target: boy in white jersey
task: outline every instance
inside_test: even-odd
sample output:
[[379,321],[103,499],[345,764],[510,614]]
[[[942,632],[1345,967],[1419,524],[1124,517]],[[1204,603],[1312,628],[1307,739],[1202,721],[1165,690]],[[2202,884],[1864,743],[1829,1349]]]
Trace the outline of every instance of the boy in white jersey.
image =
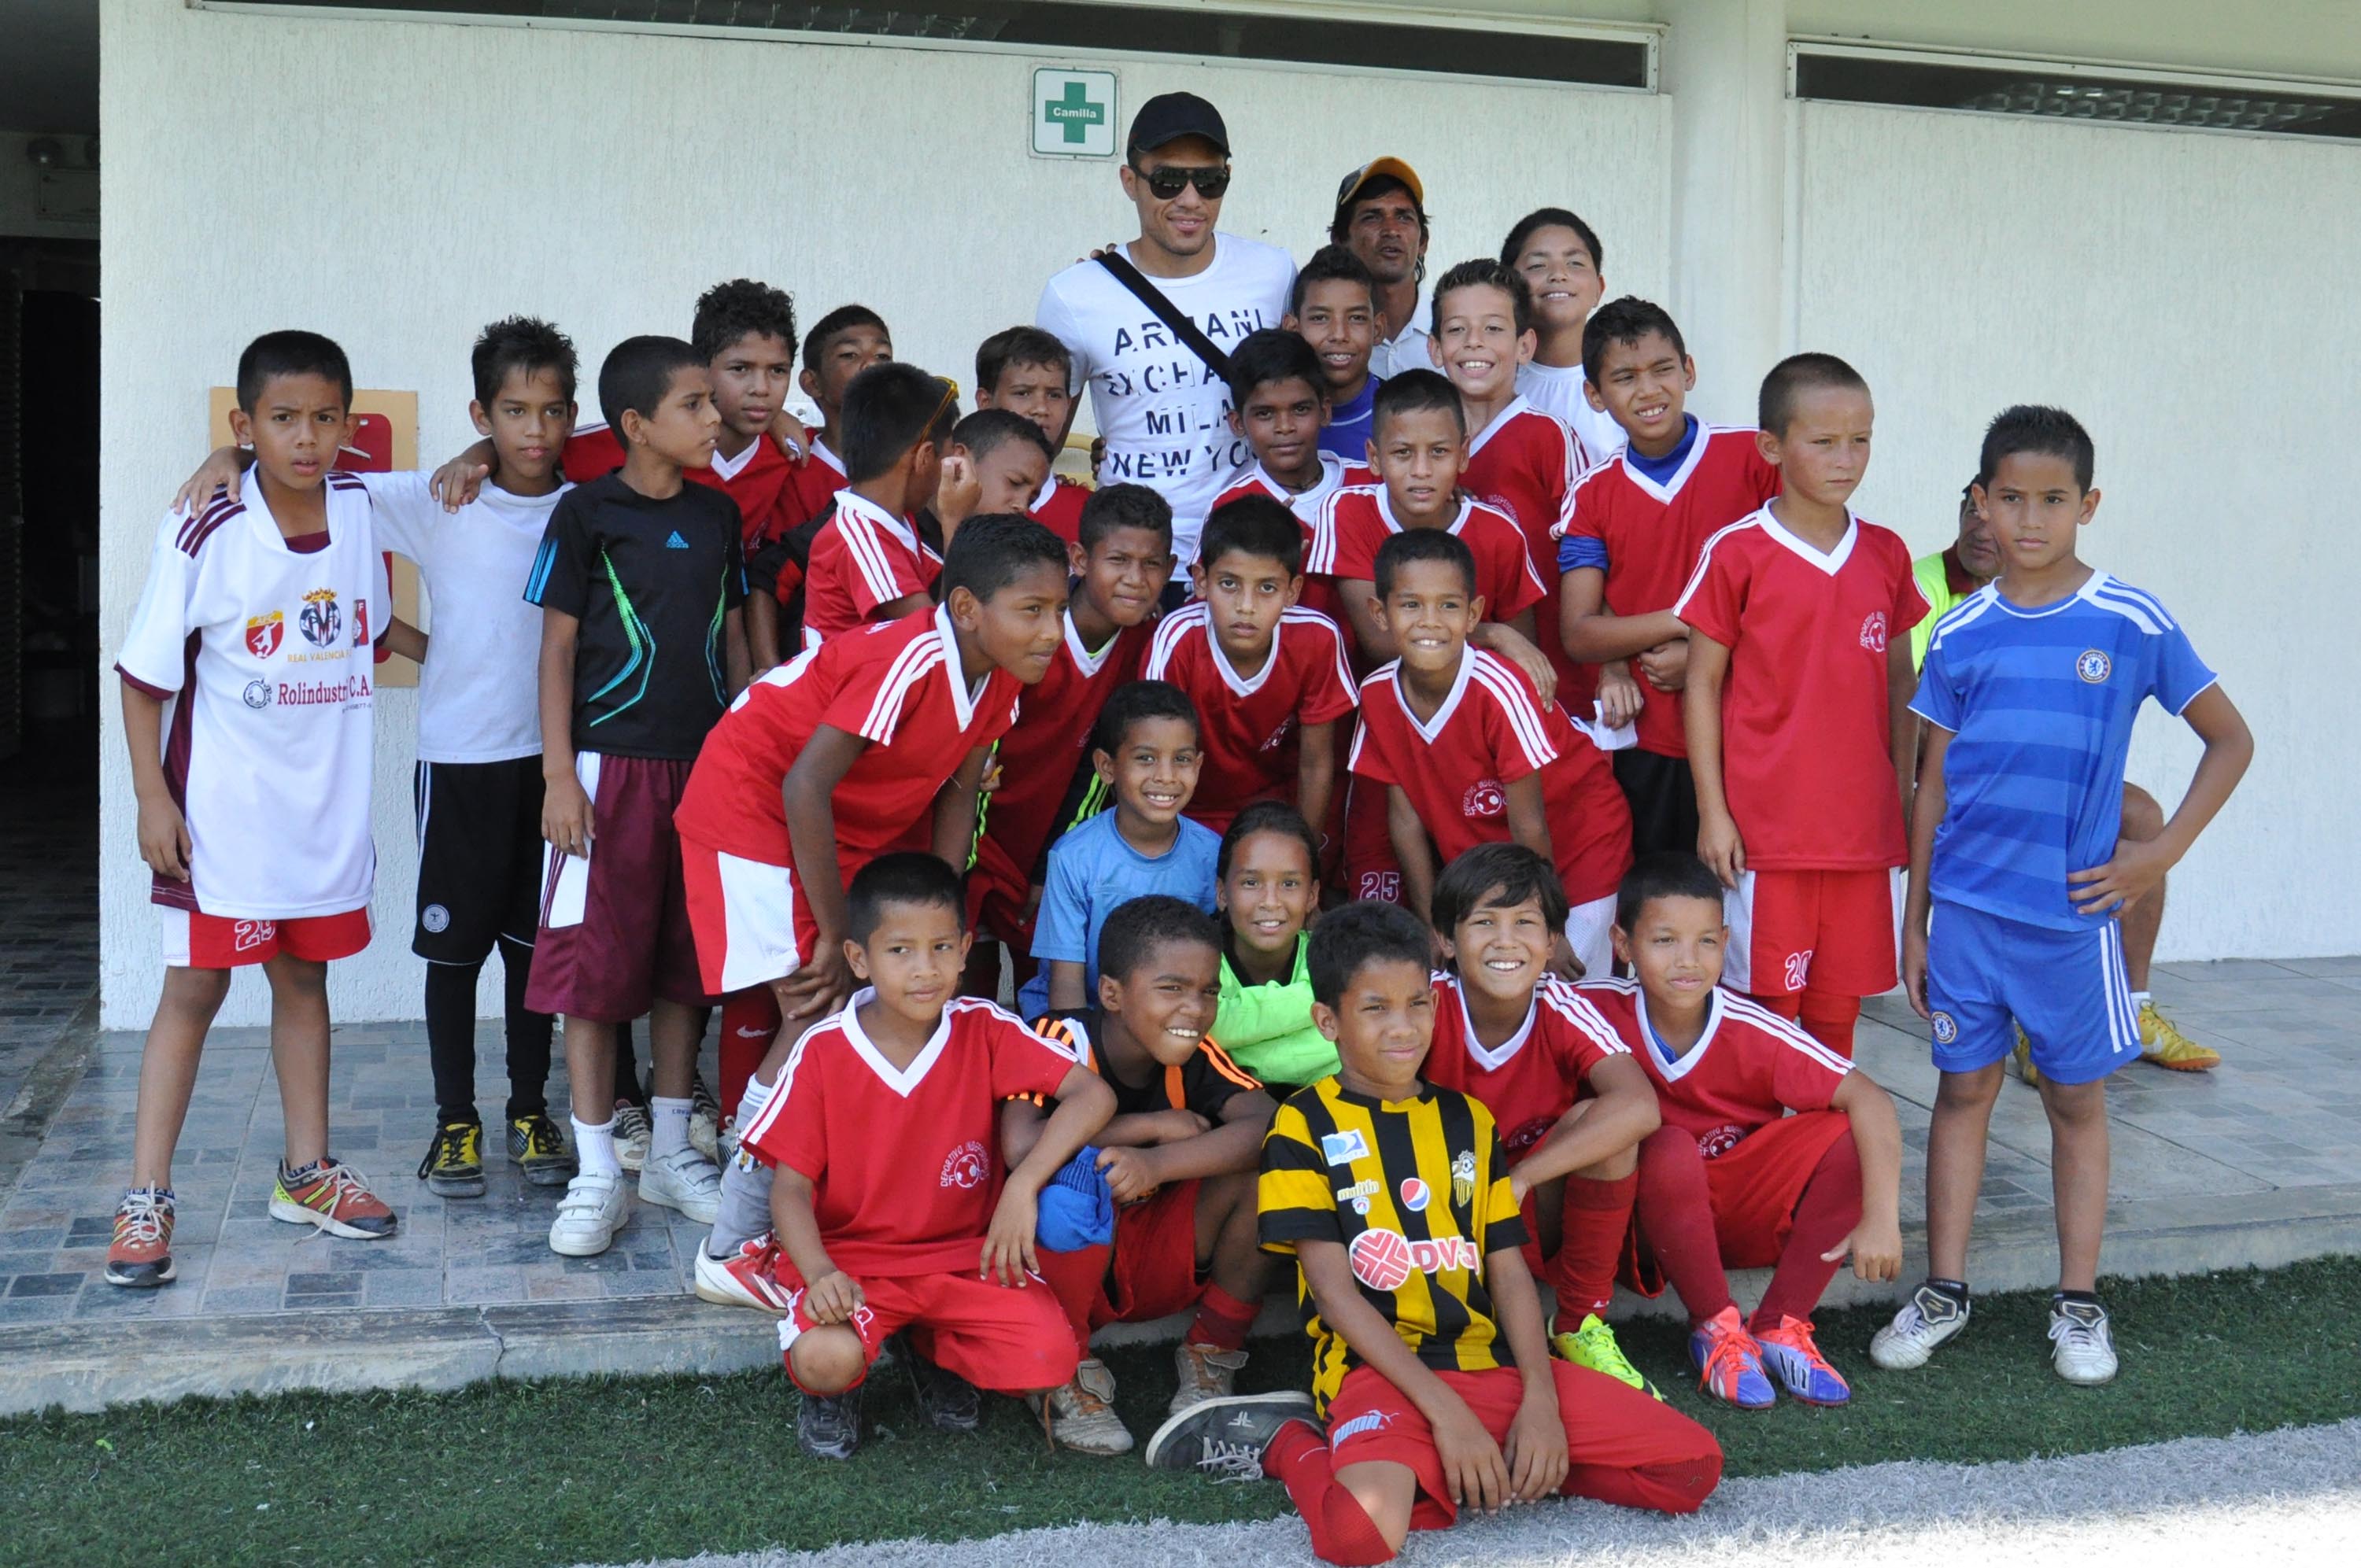
[[360,1176],[328,1153],[329,1029],[324,966],[367,946],[375,859],[369,835],[374,647],[390,612],[390,592],[362,487],[332,466],[350,431],[351,374],[342,349],[316,333],[266,333],[240,356],[232,430],[257,451],[258,476],[242,502],[219,495],[193,516],[169,514],[159,531],[146,586],[118,656],[142,857],[154,871],[167,973],[144,1047],[131,1186],[118,1210],[104,1276],[115,1285],[152,1288],[173,1279],[170,1165],[207,1034],[236,966],[260,963],[271,987],[273,1054],[287,1135],[269,1212],[357,1240],[391,1234],[397,1219]]
[[1585,328],[1603,295],[1603,247],[1595,230],[1577,214],[1560,207],[1542,207],[1525,215],[1510,230],[1501,247],[1500,263],[1524,278],[1532,296],[1536,341],[1533,356],[1517,368],[1516,389],[1532,406],[1572,427],[1592,464],[1609,458],[1625,444],[1625,433],[1607,412],[1592,407],[1586,394]]

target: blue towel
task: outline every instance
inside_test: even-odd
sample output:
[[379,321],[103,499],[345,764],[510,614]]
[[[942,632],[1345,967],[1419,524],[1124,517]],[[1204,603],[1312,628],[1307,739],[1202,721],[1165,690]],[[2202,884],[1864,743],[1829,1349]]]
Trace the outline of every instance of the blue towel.
[[1036,1245],[1051,1251],[1067,1252],[1112,1244],[1115,1205],[1109,1184],[1096,1167],[1100,1150],[1088,1145],[1053,1176],[1038,1196]]

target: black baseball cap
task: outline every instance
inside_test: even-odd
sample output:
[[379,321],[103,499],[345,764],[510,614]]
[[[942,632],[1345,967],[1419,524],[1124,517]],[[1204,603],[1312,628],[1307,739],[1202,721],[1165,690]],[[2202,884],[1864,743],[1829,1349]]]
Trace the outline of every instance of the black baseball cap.
[[1196,136],[1210,141],[1225,158],[1231,153],[1224,124],[1219,112],[1209,101],[1188,92],[1158,94],[1142,104],[1131,125],[1127,145],[1130,150],[1152,150],[1186,137]]

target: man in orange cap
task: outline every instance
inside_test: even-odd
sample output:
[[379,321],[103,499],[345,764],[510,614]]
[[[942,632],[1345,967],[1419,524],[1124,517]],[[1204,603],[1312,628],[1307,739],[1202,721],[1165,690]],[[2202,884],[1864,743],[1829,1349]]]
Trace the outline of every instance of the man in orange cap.
[[1367,266],[1376,281],[1382,331],[1371,356],[1370,372],[1382,378],[1404,370],[1433,368],[1427,345],[1427,311],[1421,295],[1430,231],[1421,181],[1410,165],[1397,158],[1382,156],[1347,173],[1339,186],[1330,233],[1331,241],[1345,246]]

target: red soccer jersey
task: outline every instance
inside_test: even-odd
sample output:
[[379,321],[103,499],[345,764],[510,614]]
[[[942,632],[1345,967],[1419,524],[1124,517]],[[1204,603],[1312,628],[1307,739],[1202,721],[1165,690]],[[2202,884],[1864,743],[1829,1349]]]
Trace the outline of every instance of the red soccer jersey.
[[879,606],[929,589],[940,572],[941,559],[918,538],[915,526],[848,489],[836,494],[834,514],[814,538],[805,576],[804,624],[807,648],[872,620]]
[[1004,1179],[997,1128],[1000,1102],[1016,1096],[1051,1096],[1078,1062],[1008,1013],[982,999],[954,998],[921,1054],[899,1070],[862,1031],[859,1009],[875,994],[864,988],[840,1013],[807,1029],[796,1043],[764,1109],[745,1132],[745,1145],[767,1162],[796,1170],[812,1181],[818,1230],[832,1263],[857,1279],[974,1270]]
[[1573,428],[1532,407],[1521,395],[1510,402],[1480,432],[1471,433],[1466,465],[1460,476],[1461,488],[1515,521],[1526,540],[1528,558],[1544,588],[1544,599],[1537,615],[1536,643],[1558,672],[1562,687],[1555,699],[1570,711],[1587,715],[1596,687],[1596,669],[1575,663],[1564,653],[1558,614],[1559,593],[1554,532],[1563,521],[1577,478],[1590,463]]
[[787,770],[823,723],[869,741],[832,795],[840,869],[846,880],[870,859],[893,848],[926,849],[934,797],[972,751],[999,738],[1012,723],[1020,682],[1008,671],[994,668],[977,691],[961,679],[957,641],[946,610],[937,608],[841,636],[755,678],[708,734],[675,815],[680,836],[705,848],[774,865],[794,864],[781,791]]
[[[1630,617],[1666,610],[1680,598],[1707,541],[1720,529],[1755,511],[1781,490],[1780,471],[1760,456],[1753,430],[1701,426],[1682,466],[1661,485],[1631,465],[1628,450],[1591,469],[1576,486],[1563,536],[1594,541],[1604,555],[1604,605],[1615,616]],[[1639,747],[1663,756],[1686,757],[1680,693],[1660,691],[1640,679],[1642,705],[1636,725]]]
[[1539,772],[1555,863],[1569,900],[1580,905],[1612,894],[1631,857],[1630,813],[1606,756],[1554,706],[1544,708],[1521,672],[1488,652],[1464,646],[1455,685],[1430,720],[1419,721],[1400,688],[1398,660],[1382,667],[1360,685],[1361,721],[1351,753],[1350,770],[1376,783],[1404,789],[1444,864],[1479,843],[1510,841],[1505,785]]
[[1376,476],[1364,466],[1350,464],[1333,453],[1319,453],[1323,476],[1311,488],[1299,492],[1290,491],[1256,461],[1241,471],[1237,480],[1217,497],[1211,510],[1237,499],[1253,496],[1266,496],[1286,505],[1302,525],[1307,551],[1313,545],[1317,521],[1324,506],[1343,488],[1374,484]]
[[[749,555],[780,529],[780,501],[786,487],[792,464],[766,434],[758,436],[734,459],[725,459],[717,452],[709,467],[683,469],[685,479],[722,490],[738,505],[741,518],[743,547]],[[564,477],[573,483],[586,483],[622,466],[625,455],[620,441],[606,424],[577,429],[566,442],[559,457]]]
[[1875,869],[1905,864],[1907,853],[1891,745],[1887,679],[1888,638],[1903,638],[1929,611],[1903,541],[1889,530],[1851,517],[1835,552],[1825,555],[1780,524],[1767,506],[1712,536],[1674,611],[1685,624],[1731,651],[1721,699],[1724,791],[1751,868],[1764,870]]
[[[1545,587],[1534,571],[1521,532],[1507,515],[1463,494],[1457,515],[1445,530],[1467,544],[1477,562],[1477,591],[1486,599],[1487,618],[1503,622],[1544,599]],[[1376,554],[1389,537],[1402,531],[1383,485],[1368,485],[1338,489],[1321,511],[1307,571],[1339,580],[1374,581]]]
[[1042,681],[1020,691],[1015,723],[999,743],[1000,785],[982,802],[982,831],[1016,873],[1029,879],[1057,826],[1057,811],[1084,757],[1089,737],[1113,691],[1138,676],[1154,633],[1152,624],[1119,629],[1108,643],[1094,652],[1084,646],[1069,612],[1064,640]]
[[1197,785],[1184,814],[1219,834],[1246,805],[1266,799],[1295,799],[1301,727],[1329,723],[1351,712],[1356,700],[1339,629],[1327,616],[1298,608],[1284,610],[1264,667],[1250,676],[1241,676],[1214,641],[1210,604],[1195,599],[1161,620],[1144,671],[1146,678],[1170,681],[1188,694],[1199,712],[1202,764]]
[[1028,505],[1028,515],[1045,525],[1069,544],[1079,543],[1082,508],[1092,493],[1092,488],[1052,474]]
[[1510,1166],[1518,1165],[1573,1106],[1580,1082],[1599,1061],[1629,1052],[1611,1026],[1567,981],[1546,975],[1534,992],[1524,1024],[1498,1048],[1486,1048],[1477,1038],[1459,978],[1438,973],[1433,980],[1435,1022],[1432,1046],[1420,1075],[1430,1084],[1464,1092],[1483,1102],[1494,1116]]
[[813,431],[807,443],[806,456],[790,462],[779,498],[775,532],[782,533],[826,514],[834,504],[834,497],[849,484],[843,465]]
[[1726,1153],[1753,1131],[1790,1113],[1826,1110],[1853,1065],[1796,1026],[1745,997],[1715,986],[1704,1032],[1686,1054],[1668,1063],[1647,1021],[1646,999],[1636,981],[1604,979],[1584,981],[1574,988],[1612,1028],[1654,1081],[1664,1124],[1680,1127],[1697,1138],[1700,1154],[1709,1159]]

